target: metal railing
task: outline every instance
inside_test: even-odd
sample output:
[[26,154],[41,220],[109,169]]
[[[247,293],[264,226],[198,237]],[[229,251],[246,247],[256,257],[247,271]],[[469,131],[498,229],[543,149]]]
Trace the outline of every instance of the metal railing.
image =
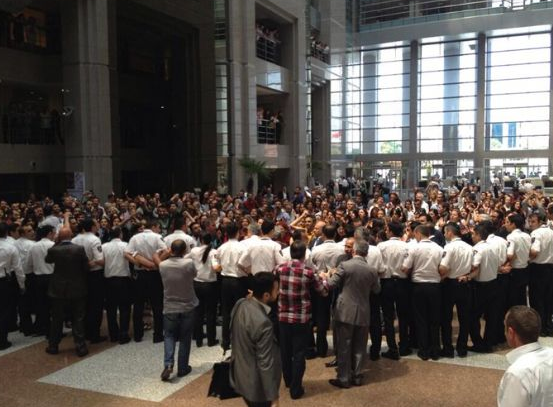
[[320,44],[313,42],[311,44],[311,56],[327,64],[331,63],[330,62],[330,50],[328,46],[323,44]]
[[21,112],[8,112],[1,115],[0,138],[0,144],[18,144],[41,145],[59,145],[63,144],[62,120],[60,114],[39,114],[29,111]]
[[412,18],[459,12],[463,12],[474,10],[494,9],[499,11],[522,10],[531,7],[539,7],[539,3],[551,2],[551,0],[399,0],[395,1],[385,0],[365,0],[360,2],[359,15],[359,25],[363,26],[395,20],[407,18]]
[[16,18],[8,14],[0,13],[0,47],[6,47],[23,51],[44,54],[56,54],[61,52],[61,40],[59,28],[43,26],[41,26],[31,22],[27,19]]
[[281,61],[281,45],[280,41],[270,39],[263,36],[258,36],[256,43],[256,54],[258,58],[280,65]]
[[280,144],[280,129],[277,129],[277,125],[272,120],[264,119],[258,119],[257,123],[258,125],[258,144]]

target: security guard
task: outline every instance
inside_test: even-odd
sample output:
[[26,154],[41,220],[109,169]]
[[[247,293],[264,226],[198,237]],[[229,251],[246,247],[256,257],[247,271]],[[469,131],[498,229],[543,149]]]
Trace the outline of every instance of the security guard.
[[515,305],[527,305],[527,290],[529,279],[529,272],[528,268],[531,243],[531,238],[529,234],[524,231],[525,221],[522,215],[515,213],[508,215],[505,221],[505,226],[509,234],[507,237],[508,244],[507,255],[511,268],[511,280],[509,285],[508,304],[509,308]]
[[18,251],[15,246],[7,241],[8,225],[2,222],[0,225],[0,351],[8,348],[13,344],[7,340],[9,327],[10,311],[15,300],[12,281],[14,277],[11,271],[14,271],[20,289],[24,291],[25,283],[25,275],[22,269]]
[[48,293],[50,282],[54,269],[54,265],[45,262],[45,258],[49,249],[54,245],[55,228],[49,224],[45,224],[37,229],[37,237],[38,241],[31,247],[26,265],[29,270],[35,277],[33,293],[36,304],[36,318],[34,326],[35,335],[48,336],[50,332],[50,300]]
[[[409,280],[408,275],[402,272],[402,264],[408,253],[408,245],[400,239],[404,231],[403,225],[398,222],[389,222],[386,232],[388,240],[378,243],[377,246],[381,254],[384,267],[384,272],[380,274],[381,291],[380,295],[381,299],[381,304],[384,320],[384,328],[389,350],[381,356],[395,360],[399,360],[400,356],[406,356],[412,353],[409,343],[408,333],[410,308],[409,299]],[[394,320],[397,312],[399,328],[399,351],[395,338]]]
[[536,310],[540,315],[542,322],[542,329],[541,336],[553,335],[553,325],[552,321],[553,293],[553,231],[545,223],[545,217],[538,213],[534,213],[528,216],[529,225],[531,230],[531,242],[530,257],[531,261],[530,268],[529,294],[530,306]]
[[192,248],[196,247],[196,241],[193,237],[186,233],[186,223],[184,217],[180,216],[175,219],[174,224],[174,232],[163,239],[166,244],[168,249],[170,250],[172,242],[179,239],[184,241],[186,245],[186,254],[188,254]]
[[458,357],[466,357],[470,320],[470,307],[471,293],[467,278],[472,269],[473,259],[473,248],[461,239],[462,234],[460,228],[456,223],[450,222],[444,228],[444,232],[447,243],[444,249],[443,257],[440,263],[440,273],[445,277],[442,283],[442,306],[441,325],[442,347],[441,356],[452,358],[454,354],[452,342],[452,329],[453,309],[454,305],[457,310],[457,316],[459,323],[459,333],[456,346]]
[[[111,342],[119,342],[119,344],[125,344],[130,341],[129,332],[132,297],[132,286],[129,262],[132,258],[131,254],[126,253],[127,243],[122,241],[122,230],[118,227],[113,227],[110,232],[110,241],[102,245],[103,261],[101,262],[104,267],[104,276],[106,280],[106,308],[107,314],[108,330]],[[117,320],[117,311],[119,311],[119,324]]]
[[226,232],[229,240],[218,248],[214,256],[213,266],[214,270],[221,273],[222,279],[221,283],[222,311],[222,346],[225,351],[230,349],[230,318],[232,310],[237,301],[247,295],[248,285],[248,279],[247,274],[238,267],[238,261],[243,252],[244,246],[238,242],[237,238],[239,230],[238,225],[232,223],[226,227]]
[[18,250],[21,264],[25,274],[25,293],[20,297],[19,304],[19,309],[20,329],[26,337],[34,333],[33,326],[32,315],[34,308],[34,297],[33,293],[34,287],[34,275],[27,265],[30,248],[35,244],[35,231],[31,225],[26,225],[19,228],[19,236],[14,245]]
[[415,237],[418,243],[409,250],[402,267],[403,273],[411,273],[412,284],[412,303],[414,320],[419,349],[418,357],[425,361],[429,359],[438,360],[440,352],[439,340],[441,299],[440,284],[441,278],[439,267],[443,254],[443,249],[437,244],[431,241],[430,237],[433,232],[429,226],[420,225],[415,228]]
[[72,243],[82,246],[85,250],[89,263],[90,269],[87,280],[87,301],[85,324],[85,337],[92,343],[99,343],[105,341],[108,337],[100,335],[100,329],[103,317],[103,312],[105,297],[105,282],[103,266],[102,244],[99,238],[96,234],[98,227],[95,220],[86,217],[81,223],[83,233],[79,234],[72,239]]
[[[126,250],[133,258],[137,275],[137,279],[135,283],[135,301],[133,309],[133,321],[134,341],[139,342],[142,340],[144,332],[143,314],[145,301],[149,300],[152,308],[154,320],[154,328],[153,343],[163,342],[163,286],[158,267],[158,263],[154,261],[154,256],[159,252],[165,253],[165,257],[168,257],[167,246],[159,234],[154,232],[151,228],[158,228],[156,221],[149,220],[144,231],[133,236],[129,242]],[[162,256],[159,260],[165,259]]]
[[[476,243],[473,248],[474,252],[473,269],[467,278],[468,282],[474,280],[474,295],[472,307],[470,333],[473,344],[472,351],[482,353],[488,353],[492,352],[492,347],[496,340],[499,310],[498,305],[497,275],[500,267],[500,259],[496,251],[486,240],[488,237],[488,230],[486,226],[479,224],[474,229],[472,233],[472,240]],[[485,334],[482,339],[480,328],[480,319],[484,314],[486,318]]]

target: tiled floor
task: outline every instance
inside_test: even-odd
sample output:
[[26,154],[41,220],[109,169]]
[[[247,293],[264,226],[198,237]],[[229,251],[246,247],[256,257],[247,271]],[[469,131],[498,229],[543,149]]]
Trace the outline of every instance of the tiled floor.
[[[54,406],[58,407],[75,406],[174,406],[222,406],[231,407],[244,405],[240,399],[222,401],[206,397],[211,375],[209,371],[214,362],[221,360],[222,353],[219,347],[193,349],[191,359],[193,371],[189,376],[166,383],[161,382],[159,376],[163,367],[163,344],[153,344],[148,336],[143,342],[124,345],[103,344],[90,346],[90,355],[81,359],[74,354],[71,336],[62,341],[59,355],[51,356],[44,352],[46,343],[39,338],[26,338],[19,335],[9,334],[14,346],[0,354],[0,406]],[[330,358],[309,360],[304,382],[307,394],[301,400],[291,401],[283,385],[281,389],[281,406],[328,406],[335,405],[352,407],[379,406],[467,406],[476,407],[494,405],[497,386],[506,366],[504,351],[488,355],[469,354],[468,358],[442,359],[437,362],[423,362],[413,355],[398,362],[387,360],[366,363],[366,385],[348,390],[335,389],[326,382],[334,376],[334,370],[323,367]],[[542,344],[553,346],[553,338],[543,338]]]

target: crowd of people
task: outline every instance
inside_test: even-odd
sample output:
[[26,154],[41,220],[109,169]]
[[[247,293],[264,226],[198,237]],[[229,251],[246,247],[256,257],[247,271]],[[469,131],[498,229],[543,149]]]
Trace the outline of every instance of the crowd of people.
[[[163,380],[169,380],[173,371],[176,340],[180,340],[177,375],[183,376],[192,371],[188,363],[191,341],[232,350],[236,370],[251,363],[241,352],[251,351],[249,332],[260,332],[255,338],[280,338],[279,361],[274,361],[274,341],[267,339],[261,369],[268,369],[266,383],[280,381],[280,370],[293,399],[302,397],[305,359],[329,356],[327,333],[332,327],[335,360],[326,364],[337,369],[337,377],[330,384],[343,388],[363,384],[362,367],[370,335],[369,359],[387,358],[397,360],[415,352],[422,361],[467,356],[468,351],[487,353],[506,341],[504,319],[509,307],[530,304],[542,321],[540,336],[553,336],[553,202],[538,189],[529,188],[503,193],[500,188],[482,190],[478,184],[452,184],[446,190],[436,179],[424,190],[415,190],[408,199],[375,185],[372,191],[352,189],[333,181],[324,186],[274,192],[269,185],[254,195],[242,191],[235,196],[206,191],[200,194],[187,192],[164,197],[157,193],[133,196],[110,194],[106,203],[89,191],[79,200],[66,194],[59,199],[30,197],[26,202],[0,202],[0,349],[9,348],[8,332],[18,328],[26,335],[44,335],[49,338],[48,353],[57,354],[63,320],[71,320],[77,355],[87,354],[86,340],[95,344],[108,339],[121,344],[143,340],[145,303],[153,310],[153,343],[165,341]],[[68,268],[59,247],[71,246],[73,267],[80,267],[76,298],[58,275]],[[274,402],[274,391],[255,390],[252,394],[238,378],[234,385],[244,390],[247,402]],[[454,344],[452,332],[455,306],[460,331]],[[101,330],[104,308],[107,312],[107,338]],[[217,315],[222,315],[222,336],[217,338]],[[383,334],[389,348],[381,352]]]
[[260,58],[280,65],[280,52],[281,48],[280,31],[278,28],[269,28],[260,23],[256,23],[256,55]]
[[316,35],[312,35],[310,39],[311,41],[310,45],[311,47],[311,55],[322,61],[326,63],[330,63],[330,49],[329,45],[317,39]]

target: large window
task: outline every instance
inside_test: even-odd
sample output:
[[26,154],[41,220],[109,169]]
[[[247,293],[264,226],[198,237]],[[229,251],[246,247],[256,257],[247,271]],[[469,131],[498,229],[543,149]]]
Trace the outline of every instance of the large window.
[[474,143],[476,116],[476,39],[466,41],[430,43],[423,43],[420,47],[418,103],[418,151],[423,153],[432,152],[474,151]]
[[486,150],[510,150],[547,149],[549,145],[550,76],[550,57],[551,33],[543,33],[489,38],[487,51],[486,114]]

